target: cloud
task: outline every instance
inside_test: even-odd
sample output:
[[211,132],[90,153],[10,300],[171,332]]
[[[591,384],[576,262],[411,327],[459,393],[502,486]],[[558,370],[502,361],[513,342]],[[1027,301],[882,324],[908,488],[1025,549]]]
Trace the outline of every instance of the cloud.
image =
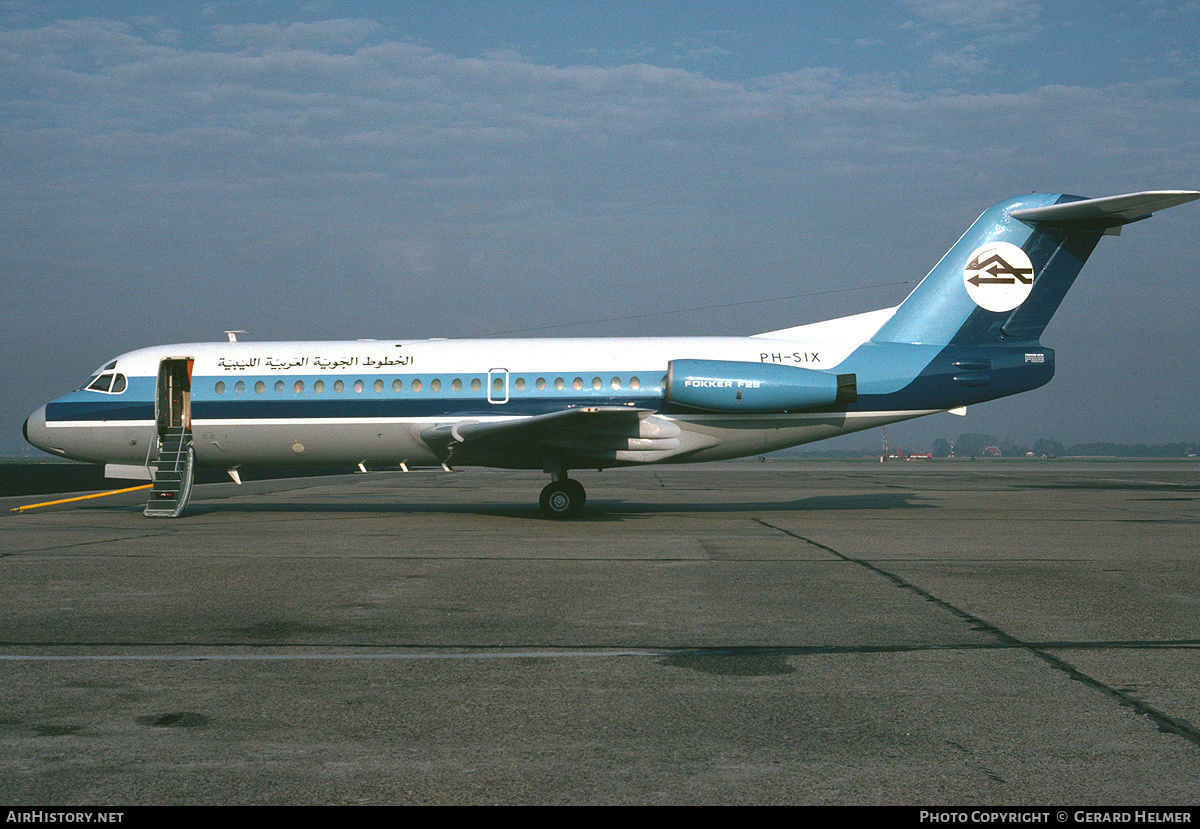
[[218,24],[210,26],[210,34],[219,45],[257,51],[315,48],[321,49],[342,48],[353,46],[371,39],[380,33],[383,27],[375,21],[352,19],[331,19],[313,23],[295,22],[285,24],[279,23]]
[[[826,171],[876,173],[903,158],[938,159],[952,176],[1006,159],[1031,171],[1057,171],[1063,146],[1076,157],[1099,156],[1136,163],[1135,139],[1151,156],[1172,139],[1194,147],[1195,100],[1176,90],[1123,83],[1069,86],[1055,83],[1003,91],[950,85],[946,71],[969,75],[988,69],[994,61],[973,44],[932,54],[930,77],[915,79],[912,71],[852,72],[845,68],[813,66],[739,81],[713,79],[699,71],[650,63],[546,65],[510,49],[463,57],[395,36],[373,21],[331,20],[314,23],[215,25],[188,46],[164,41],[145,19],[136,24],[85,18],[0,33],[0,57],[13,69],[8,82],[9,118],[0,130],[17,163],[12,176],[35,197],[69,179],[97,179],[116,162],[110,187],[167,189],[170,182],[285,180],[290,176],[357,181],[370,171],[398,184],[432,178],[475,182],[515,193],[556,190],[558,200],[594,186],[597,171],[608,168],[629,194],[646,181],[675,182],[689,178],[754,181],[767,175],[828,177]],[[922,14],[986,30],[1011,17],[1037,17],[1034,3],[913,4]],[[1163,175],[1183,169],[1165,153]],[[104,199],[108,194],[83,188],[81,198]]]
[[[748,205],[779,190],[774,181],[822,188],[911,179],[904,171],[927,165],[950,179],[1013,179],[1046,187],[1045,178],[1062,179],[1062,151],[1125,168],[1154,166],[1156,180],[1184,174],[1200,115],[1195,101],[1176,90],[1124,83],[1072,86],[1048,84],[1007,91],[947,86],[944,70],[973,73],[989,65],[973,45],[932,57],[942,76],[914,84],[911,72],[860,72],[817,66],[737,81],[717,80],[699,71],[647,63],[547,65],[508,50],[464,57],[391,35],[373,21],[333,20],[307,24],[216,25],[190,46],[162,42],[150,24],[84,19],[0,33],[0,55],[15,69],[8,79],[8,118],[0,130],[12,160],[7,183],[24,207],[55,204],[70,192],[78,204],[106,210],[122,199],[168,198],[172,191],[194,212],[209,210],[204,197],[269,200],[279,215],[306,211],[288,201],[313,191],[358,193],[362,207],[339,201],[330,210],[356,216],[380,208],[398,193],[407,200],[396,215],[427,229],[434,214],[485,223],[490,219],[463,205],[512,201],[529,222],[554,224],[566,204],[579,219],[620,202],[641,222],[671,222],[679,201],[702,189]],[[1009,8],[1031,14],[1028,4],[992,4],[979,26]],[[139,208],[170,215],[177,208],[144,202]],[[491,222],[500,225],[514,212],[493,209]]]
[[938,52],[932,55],[931,60],[934,67],[962,72],[979,72],[989,68],[991,64],[989,60],[981,57],[978,48],[971,43],[953,52]]
[[949,29],[976,35],[982,34],[1027,37],[1038,30],[1041,11],[1041,4],[1030,0],[905,0],[904,4],[912,14],[925,21]]

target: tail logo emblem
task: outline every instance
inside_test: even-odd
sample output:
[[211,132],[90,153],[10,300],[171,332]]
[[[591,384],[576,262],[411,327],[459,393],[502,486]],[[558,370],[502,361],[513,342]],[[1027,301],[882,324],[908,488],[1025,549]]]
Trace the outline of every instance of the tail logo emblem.
[[992,242],[977,249],[972,253],[964,269],[964,285],[971,299],[979,306],[987,310],[1000,312],[1014,309],[1026,299],[1031,291],[1034,278],[1034,270],[1028,255],[1020,248],[1008,242]]

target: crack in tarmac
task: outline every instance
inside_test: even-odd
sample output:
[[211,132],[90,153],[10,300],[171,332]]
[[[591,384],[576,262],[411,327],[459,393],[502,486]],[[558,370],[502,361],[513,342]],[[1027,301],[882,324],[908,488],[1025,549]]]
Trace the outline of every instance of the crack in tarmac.
[[1179,736],[1200,747],[1200,729],[1183,719],[1171,716],[1126,693],[1082,672],[1061,658],[1052,654],[1043,646],[1021,640],[989,622],[962,609],[895,574],[883,569],[869,561],[844,554],[826,545],[759,519],[753,519],[759,524],[827,552],[841,560],[857,565],[887,579],[899,588],[908,590],[970,624],[974,630],[990,634],[1006,647],[1024,650],[1072,679],[1109,697],[1120,705],[1131,709],[1151,720],[1161,732]]

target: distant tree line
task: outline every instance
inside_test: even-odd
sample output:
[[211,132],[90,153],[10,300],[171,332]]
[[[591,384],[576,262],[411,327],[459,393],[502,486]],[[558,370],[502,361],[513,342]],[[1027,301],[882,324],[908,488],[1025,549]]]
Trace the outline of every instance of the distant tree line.
[[[1036,457],[1057,457],[1080,456],[1134,458],[1180,458],[1200,455],[1200,442],[1177,442],[1162,444],[1123,444],[1103,442],[1064,444],[1055,439],[1041,438],[1028,445],[1015,443],[1009,439],[998,440],[994,435],[978,433],[965,433],[952,440],[939,438],[932,443],[931,453],[936,458],[950,457],[952,445],[955,458],[983,457],[998,454],[1003,457],[1025,457],[1031,453]],[[882,446],[854,449],[827,449],[814,446],[804,446],[782,451],[778,454],[828,459],[847,458],[879,457]],[[923,449],[911,448],[905,451],[923,453]]]
[[1038,457],[1086,456],[1136,457],[1183,457],[1200,454],[1200,442],[1176,442],[1164,444],[1121,444],[1109,442],[1078,443],[1065,445],[1055,439],[1039,438],[1030,446],[1015,443],[1008,439],[999,440],[993,435],[973,433],[959,435],[952,443],[944,438],[935,439],[931,453],[936,457],[949,457],[952,449],[954,457],[978,457],[998,452],[1002,457],[1022,457],[1031,454]]

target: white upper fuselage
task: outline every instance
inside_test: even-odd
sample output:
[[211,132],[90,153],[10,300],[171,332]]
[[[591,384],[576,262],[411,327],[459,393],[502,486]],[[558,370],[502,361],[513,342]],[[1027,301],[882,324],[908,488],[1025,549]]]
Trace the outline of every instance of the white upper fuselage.
[[[155,434],[155,381],[163,359],[190,360],[190,421],[198,464],[230,468],[250,464],[432,463],[441,460],[422,438],[423,430],[447,424],[525,418],[579,406],[626,406],[680,424],[684,433],[678,447],[667,453],[620,454],[613,464],[654,460],[701,460],[754,454],[921,414],[925,411],[837,413],[730,414],[670,411],[663,404],[668,363],[682,359],[791,366],[825,372],[835,370],[889,314],[891,310],[751,337],[241,342],[181,343],[130,351],[96,372],[96,376],[121,375],[120,393],[83,389],[55,400],[30,418],[27,430],[34,444],[69,457],[115,464],[143,464],[152,459]],[[543,459],[526,458],[519,465],[539,467]]]

